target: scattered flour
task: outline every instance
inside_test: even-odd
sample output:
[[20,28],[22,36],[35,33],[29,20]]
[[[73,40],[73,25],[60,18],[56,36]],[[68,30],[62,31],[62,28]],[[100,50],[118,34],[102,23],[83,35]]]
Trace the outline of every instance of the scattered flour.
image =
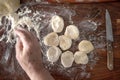
[[[36,18],[37,15],[39,15],[39,12],[37,12],[33,13],[33,17],[30,17],[27,15],[33,12],[27,7],[24,7],[24,9],[20,9],[20,11],[18,13],[10,14],[7,16],[6,16],[1,17],[0,20],[0,25],[3,25],[4,29],[5,27],[5,32],[2,36],[1,38],[0,36],[0,41],[4,41],[5,39],[6,43],[12,43],[10,44],[15,43],[15,36],[13,30],[18,27],[20,26],[18,25],[20,25],[25,28],[26,26],[27,28],[26,29],[29,31],[33,30],[33,32],[34,30],[37,36],[39,40],[40,39],[39,35],[40,29],[39,30],[40,26],[39,27],[40,23],[41,22],[38,23],[39,20],[40,22],[41,18],[39,17]],[[3,18],[4,17],[5,17],[5,22],[3,23],[2,24]]]
[[[41,40],[41,38],[40,31],[45,32],[44,30],[46,30],[46,33],[50,32],[45,29],[50,29],[48,28],[43,29],[43,27],[50,26],[48,25],[49,23],[49,18],[54,15],[55,15],[56,11],[55,13],[53,9],[52,12],[47,12],[47,11],[45,12],[41,10],[39,11],[34,11],[34,12],[26,6],[25,7],[20,9],[18,13],[13,14],[6,16],[0,17],[0,29],[2,25],[5,29],[5,31],[1,38],[0,36],[0,41],[6,41],[4,42],[14,44],[16,41],[16,39],[13,32],[14,28],[19,27],[16,25],[20,25],[24,27],[24,25],[27,25],[27,28],[24,28],[36,34],[39,40]],[[69,69],[64,69],[66,68],[61,67],[61,64],[57,63],[51,65],[50,63],[46,62],[47,61],[45,57],[43,57],[45,65],[45,67],[49,68],[49,70],[52,70],[52,67],[54,71],[56,68],[56,71],[59,70],[58,72],[64,75],[65,77],[64,73],[65,74],[67,73],[67,76],[69,74],[69,75],[75,77],[72,75],[77,75],[72,73],[76,70],[77,70],[77,68],[73,66],[72,68]],[[63,8],[62,8],[61,12],[59,14],[63,17],[69,20],[70,21],[69,23],[73,24],[72,18],[73,14],[73,12],[70,12],[69,9]],[[86,70],[87,66],[85,65],[79,65],[81,66],[77,66],[81,72],[79,75],[82,77],[84,77],[89,78],[90,76],[90,72],[89,74]],[[96,59],[96,55],[92,54],[89,54],[90,64],[90,68],[93,68],[95,65],[97,61]],[[41,49],[45,49],[42,51],[45,52],[47,48],[42,45],[43,48]],[[73,68],[76,68],[72,71],[71,72],[70,70]],[[37,2],[42,1],[40,0],[36,0]],[[92,40],[94,36],[91,36],[93,37],[90,37]],[[56,66],[57,66],[57,68],[53,67]],[[69,72],[67,71],[70,71],[68,74],[67,72]],[[32,15],[32,16],[30,15],[31,13]],[[61,8],[56,8],[59,9]],[[41,33],[43,34],[45,33]],[[63,10],[65,11],[62,11]],[[41,45],[41,42],[40,43]]]

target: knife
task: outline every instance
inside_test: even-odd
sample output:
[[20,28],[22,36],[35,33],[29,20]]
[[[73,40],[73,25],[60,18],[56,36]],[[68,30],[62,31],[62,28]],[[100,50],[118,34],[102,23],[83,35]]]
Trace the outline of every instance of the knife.
[[109,70],[113,70],[113,51],[112,44],[114,40],[113,39],[113,33],[112,28],[112,24],[111,20],[110,15],[107,9],[106,10],[106,15],[105,13],[106,23],[106,32],[107,46],[107,66]]

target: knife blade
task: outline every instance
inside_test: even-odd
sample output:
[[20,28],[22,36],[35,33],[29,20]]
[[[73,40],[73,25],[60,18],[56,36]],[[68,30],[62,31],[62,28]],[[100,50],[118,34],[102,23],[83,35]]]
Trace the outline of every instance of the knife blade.
[[112,44],[114,40],[113,39],[113,33],[112,28],[112,24],[111,20],[110,15],[107,9],[106,8],[106,13],[105,17],[106,21],[106,32],[107,46],[107,67],[109,70],[113,70],[113,51]]

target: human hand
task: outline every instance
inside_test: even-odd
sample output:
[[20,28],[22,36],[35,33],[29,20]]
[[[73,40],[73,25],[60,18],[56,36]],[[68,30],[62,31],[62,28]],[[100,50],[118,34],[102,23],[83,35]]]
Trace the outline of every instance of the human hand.
[[16,44],[16,57],[19,63],[23,69],[27,74],[29,76],[31,80],[54,80],[52,76],[50,74],[43,66],[42,62],[42,58],[41,51],[39,43],[37,39],[33,34],[26,30],[22,28],[18,28],[14,30],[16,35],[18,36]]
[[25,69],[25,71],[28,75],[35,70],[35,71],[43,69],[42,59],[41,56],[41,52],[39,43],[37,39],[33,34],[26,30],[21,28],[17,28],[19,29],[15,29],[15,32],[18,37],[17,39],[16,46],[16,57],[19,63],[23,69],[24,71]]

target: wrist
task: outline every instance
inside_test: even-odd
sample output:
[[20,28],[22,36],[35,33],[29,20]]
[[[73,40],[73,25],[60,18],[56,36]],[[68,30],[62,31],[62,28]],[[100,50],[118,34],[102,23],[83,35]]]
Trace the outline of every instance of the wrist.
[[43,66],[41,67],[39,68],[41,69],[35,69],[30,71],[32,72],[28,73],[28,77],[29,76],[31,80],[54,80],[54,79],[51,75],[47,70],[47,68],[46,70]]
[[42,66],[38,67],[38,66],[34,67],[31,68],[27,70],[30,70],[25,72],[27,73],[27,74],[31,80],[43,80],[41,79],[40,78],[45,71],[46,69]]
[[44,68],[43,69],[36,71],[35,71],[30,75],[32,76],[29,76],[31,80],[54,80],[54,79],[48,71]]
[[30,73],[27,75],[29,76],[31,80],[44,80],[41,78],[45,76],[44,75],[46,71],[46,69],[44,68],[39,69],[41,70],[34,70]]
[[50,73],[49,74],[49,70],[48,72],[47,69],[45,69],[43,65],[35,65],[33,66],[32,64],[30,67],[29,65],[26,71],[25,71],[31,80],[54,80]]
[[28,65],[26,69],[25,70],[25,71],[29,77],[35,74],[39,73],[39,74],[43,72],[43,70],[45,70],[44,66],[42,65],[37,64],[35,65],[32,64]]

